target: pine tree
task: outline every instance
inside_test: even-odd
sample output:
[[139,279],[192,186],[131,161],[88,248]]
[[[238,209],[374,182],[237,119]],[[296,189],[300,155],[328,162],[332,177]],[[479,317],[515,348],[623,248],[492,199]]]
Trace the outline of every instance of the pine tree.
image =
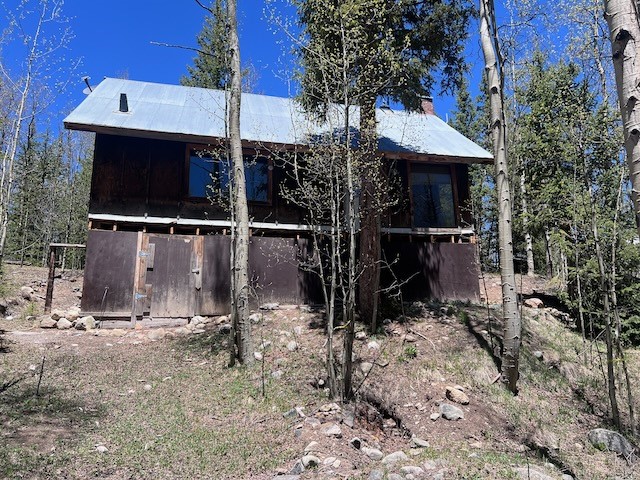
[[206,18],[201,32],[197,35],[198,54],[193,61],[193,66],[187,66],[188,74],[181,78],[181,85],[215,89],[223,89],[228,86],[230,79],[229,32],[226,10],[226,0],[214,0],[208,10],[209,14]]

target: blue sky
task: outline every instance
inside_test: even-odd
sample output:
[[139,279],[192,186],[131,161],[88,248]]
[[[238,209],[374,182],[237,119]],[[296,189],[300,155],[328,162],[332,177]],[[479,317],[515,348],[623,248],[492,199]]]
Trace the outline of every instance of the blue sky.
[[[90,75],[92,84],[96,86],[104,76],[114,77],[125,76],[134,80],[177,84],[196,52],[153,45],[153,41],[186,46],[196,46],[196,36],[201,29],[206,12],[192,0],[154,1],[146,0],[111,0],[107,2],[86,0],[66,0],[62,10],[69,19],[74,36],[67,49],[64,60],[67,64],[80,60],[79,66],[71,75],[67,89],[58,100],[50,122],[59,125],[67,112],[82,101],[83,75]],[[288,97],[295,91],[290,82],[291,59],[287,54],[286,36],[267,19],[264,0],[240,0],[238,6],[242,61],[254,64],[258,75],[256,93]],[[476,31],[472,29],[467,56],[469,62],[477,67],[482,64]],[[453,99],[435,97],[436,112],[443,118],[453,110]],[[4,60],[10,64],[17,61],[20,54],[15,46],[3,52]],[[15,8],[19,0],[8,0],[0,10],[3,19],[7,8]],[[36,0],[29,1],[36,5]]]

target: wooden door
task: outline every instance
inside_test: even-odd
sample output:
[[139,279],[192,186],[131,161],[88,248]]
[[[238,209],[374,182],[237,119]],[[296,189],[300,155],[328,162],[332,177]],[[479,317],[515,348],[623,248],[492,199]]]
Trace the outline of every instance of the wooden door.
[[140,250],[138,254],[139,263],[136,302],[136,313],[153,320],[190,318],[198,312],[200,293],[202,286],[202,237],[183,235],[149,234],[143,234]]

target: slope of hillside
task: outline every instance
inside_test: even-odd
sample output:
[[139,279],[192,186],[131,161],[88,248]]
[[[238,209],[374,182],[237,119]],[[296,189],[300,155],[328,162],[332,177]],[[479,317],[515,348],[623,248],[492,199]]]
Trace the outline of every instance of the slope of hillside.
[[[4,478],[139,478],[338,479],[520,479],[585,479],[640,478],[634,467],[618,456],[596,450],[586,438],[591,428],[609,428],[606,393],[596,343],[583,345],[581,337],[569,329],[556,309],[523,309],[525,320],[519,396],[512,397],[496,381],[501,326],[494,311],[481,306],[411,304],[406,315],[385,320],[382,333],[370,337],[359,324],[356,357],[358,400],[353,406],[331,403],[323,388],[325,346],[321,314],[297,309],[267,311],[254,326],[258,360],[253,367],[229,369],[224,319],[213,319],[191,334],[188,329],[109,331],[47,330],[36,328],[26,314],[42,308],[36,291],[33,303],[18,300],[12,320],[0,319],[0,327],[8,331],[8,351],[0,354],[0,385],[18,382],[0,392],[0,476]],[[54,306],[71,307],[80,280],[60,279],[62,297],[54,299]],[[46,271],[13,269],[15,287],[45,279]],[[628,352],[634,380],[640,375],[638,351]],[[444,416],[462,413],[463,418],[448,421]]]

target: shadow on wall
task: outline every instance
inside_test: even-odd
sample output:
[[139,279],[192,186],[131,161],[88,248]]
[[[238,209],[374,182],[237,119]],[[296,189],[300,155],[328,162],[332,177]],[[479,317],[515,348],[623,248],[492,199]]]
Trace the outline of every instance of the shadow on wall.
[[387,269],[383,269],[381,282],[383,287],[391,285],[395,277],[402,285],[403,300],[410,301],[431,299],[444,300],[478,301],[479,297],[478,266],[476,256],[475,244],[438,243],[431,243],[426,241],[390,240],[384,239],[382,245],[389,267],[393,274]]

